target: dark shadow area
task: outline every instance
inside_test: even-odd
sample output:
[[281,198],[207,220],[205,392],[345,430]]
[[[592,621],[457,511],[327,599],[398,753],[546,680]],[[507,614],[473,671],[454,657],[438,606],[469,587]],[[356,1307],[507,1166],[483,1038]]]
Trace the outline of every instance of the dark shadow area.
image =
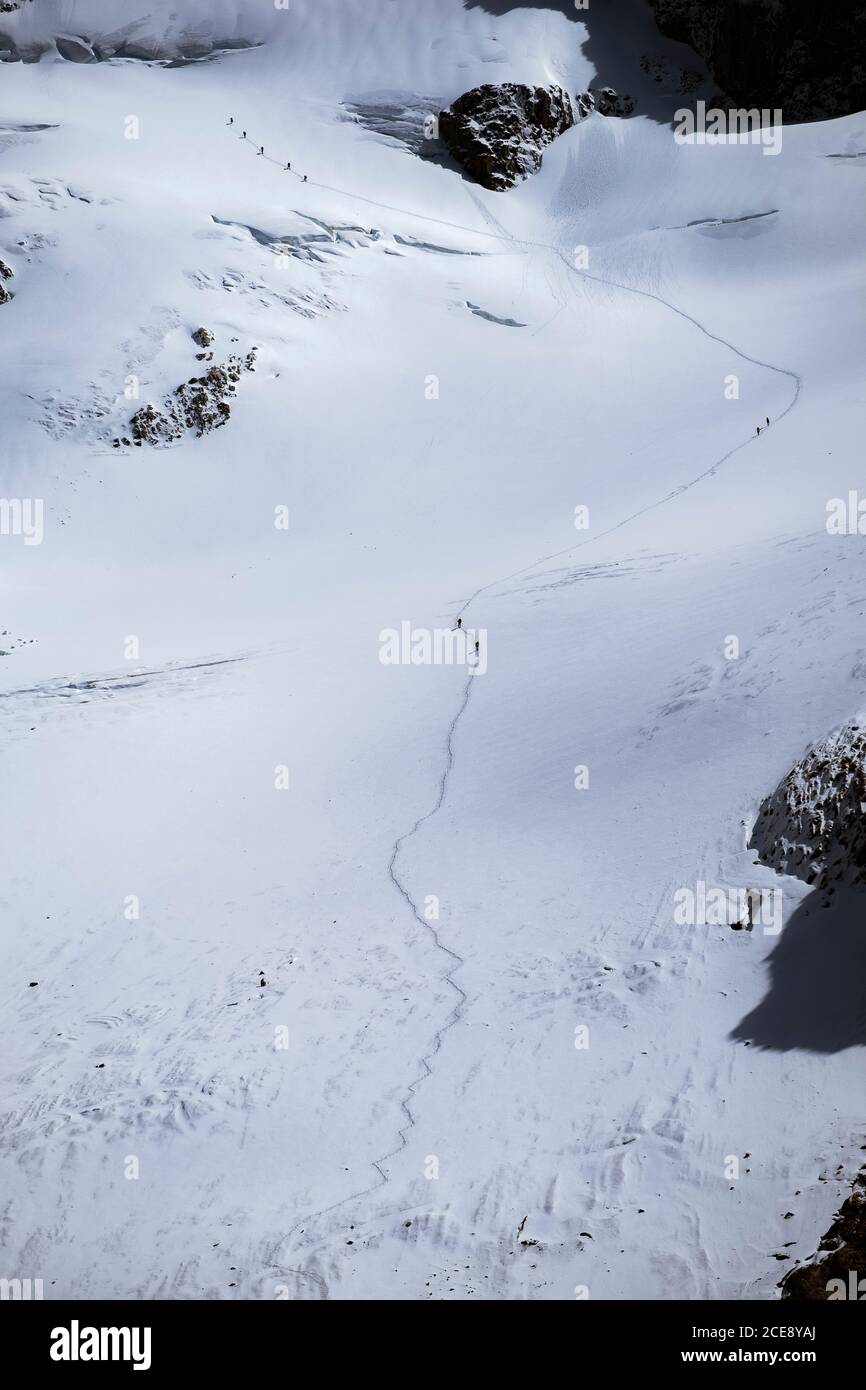
[[[811,0],[688,0],[656,6],[662,28],[682,42],[667,40],[658,29],[650,0],[593,0],[583,12],[563,0],[463,0],[467,8],[480,8],[498,17],[520,8],[549,10],[586,24],[599,54],[584,50],[595,61],[601,80],[617,86],[613,75],[617,54],[609,48],[610,39],[643,44],[648,56],[665,53],[668,60],[713,76],[709,84],[716,96],[726,92],[733,106],[783,107],[787,123],[831,119],[862,110],[866,101],[866,8],[861,4],[827,3],[817,5]],[[695,43],[700,50],[700,58],[687,45]],[[605,75],[605,63],[613,62],[609,75]]]
[[793,914],[768,959],[770,982],[766,997],[732,1030],[731,1039],[771,1050],[784,1051],[796,1049],[829,1054],[866,1043],[866,890],[839,887],[832,895],[815,890]]
[[452,156],[441,139],[426,141],[424,148],[418,153],[421,159],[439,166],[450,171],[472,187],[477,188],[478,184],[467,172],[465,168]]
[[364,129],[371,139],[377,139],[394,148],[402,148],[406,153],[449,170],[471,186],[477,187],[476,181],[468,175],[462,164],[452,156],[442,140],[427,135],[427,123],[430,115],[436,115],[449,104],[444,99],[398,92],[381,93],[376,97],[348,99],[343,102],[346,118]]
[[595,76],[587,85],[597,88],[607,86],[634,99],[634,114],[666,123],[671,121],[676,110],[693,106],[698,97],[711,98],[717,90],[702,59],[688,47],[663,36],[656,26],[652,9],[646,0],[592,0],[587,10],[577,10],[571,0],[464,0],[465,9],[479,9],[494,16],[501,17],[515,10],[543,10],[562,14],[574,24],[576,44],[581,44],[583,54],[595,69]]

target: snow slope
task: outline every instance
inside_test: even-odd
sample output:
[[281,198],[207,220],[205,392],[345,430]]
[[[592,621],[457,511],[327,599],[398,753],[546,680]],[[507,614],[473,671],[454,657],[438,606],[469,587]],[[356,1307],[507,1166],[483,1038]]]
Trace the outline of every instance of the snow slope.
[[[787,130],[777,158],[752,145],[681,147],[661,120],[589,118],[546,150],[541,173],[506,194],[488,193],[359,118],[357,111],[425,112],[481,81],[558,82],[575,91],[612,76],[640,99],[645,45],[673,68],[686,52],[654,35],[637,0],[613,35],[588,33],[570,9],[444,0],[294,0],[290,6],[147,5],[146,31],[182,52],[184,34],[258,45],[194,64],[33,62],[0,67],[0,256],[15,272],[1,314],[4,497],[44,499],[44,541],[1,535],[4,909],[0,980],[7,1041],[0,1070],[3,1274],[43,1278],[52,1297],[306,1298],[770,1298],[790,1261],[810,1254],[860,1161],[863,947],[800,881],[779,878],[745,849],[756,808],[809,745],[862,707],[866,573],[860,536],[827,534],[826,502],[855,488],[863,409],[862,116]],[[165,449],[112,448],[138,404],[158,401],[197,370],[193,330],[212,329],[216,359],[257,348],[224,430]],[[697,886],[782,888],[786,926],[780,936],[676,921],[677,892]],[[488,670],[380,663],[382,629],[451,626],[458,616],[487,633]],[[109,7],[92,0],[2,21],[91,39],[116,31]]]

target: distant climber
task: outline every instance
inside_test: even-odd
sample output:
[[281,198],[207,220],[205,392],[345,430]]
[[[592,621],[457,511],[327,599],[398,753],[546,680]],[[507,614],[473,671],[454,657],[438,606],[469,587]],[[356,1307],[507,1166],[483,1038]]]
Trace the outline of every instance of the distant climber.
[[306,182],[307,180],[307,176],[305,173],[303,176],[303,180],[301,181]]
[[233,117],[229,117],[227,124],[228,126],[232,126],[234,122],[233,121]]
[[760,424],[757,428],[756,433],[759,437],[761,430]]
[[287,172],[291,170],[291,163],[288,161],[285,167]]
[[257,152],[259,156],[263,156],[264,154],[264,146],[262,145]]
[[456,626],[459,629],[463,628],[462,627],[462,617],[458,617],[457,619]]
[[247,136],[247,132],[245,131],[246,130],[242,131],[241,139],[246,140]]
[[475,640],[475,652],[477,656],[479,654],[480,644],[479,640]]
[[769,426],[770,424],[770,418],[768,417],[766,417],[766,425]]

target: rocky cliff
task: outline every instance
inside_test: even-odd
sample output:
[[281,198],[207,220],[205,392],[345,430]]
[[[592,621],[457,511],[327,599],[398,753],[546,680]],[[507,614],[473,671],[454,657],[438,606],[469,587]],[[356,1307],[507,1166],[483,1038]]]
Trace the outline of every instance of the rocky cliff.
[[860,1283],[866,1270],[866,1174],[857,1179],[855,1189],[841,1207],[812,1260],[792,1271],[781,1282],[782,1298],[815,1301],[863,1300],[865,1287]]
[[866,6],[832,3],[816,5],[809,0],[649,0],[663,34],[690,45],[706,62],[718,84],[734,105],[780,108],[787,123],[840,116],[866,108]]
[[750,842],[763,862],[824,889],[837,882],[859,887],[866,883],[866,716],[859,716],[811,748],[790,771],[777,789],[762,803]]

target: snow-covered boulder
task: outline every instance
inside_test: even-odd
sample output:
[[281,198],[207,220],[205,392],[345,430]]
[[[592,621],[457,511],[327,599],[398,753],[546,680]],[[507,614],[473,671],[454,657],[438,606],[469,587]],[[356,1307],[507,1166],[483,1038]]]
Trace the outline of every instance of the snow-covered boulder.
[[857,886],[866,883],[866,714],[861,714],[808,750],[769,797],[762,804],[749,842],[763,862],[821,888],[836,882]]
[[451,154],[479,184],[494,191],[506,190],[539,169],[544,148],[576,122],[577,115],[570,96],[560,87],[532,87],[515,83],[482,85],[467,91],[439,116],[439,134]]

